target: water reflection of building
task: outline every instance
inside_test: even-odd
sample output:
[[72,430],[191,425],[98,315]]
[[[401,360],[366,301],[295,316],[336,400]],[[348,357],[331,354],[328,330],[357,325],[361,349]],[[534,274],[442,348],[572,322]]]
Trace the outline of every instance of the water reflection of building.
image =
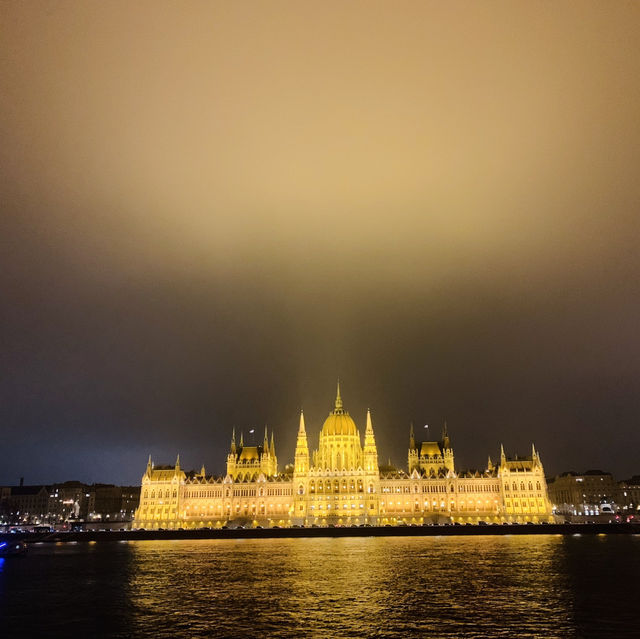
[[455,470],[453,449],[446,425],[440,441],[417,441],[412,428],[410,436],[407,471],[379,465],[371,414],[367,412],[363,442],[354,421],[344,408],[339,387],[335,405],[322,426],[317,449],[310,454],[303,413],[300,417],[293,466],[279,474],[273,435],[269,438],[266,429],[262,445],[250,446],[233,434],[224,478],[207,475],[203,466],[199,472],[182,470],[179,459],[171,466],[157,466],[149,459],[142,481],[140,501],[133,525],[143,528],[217,527],[232,521],[239,525],[329,525],[423,523],[454,520],[459,522],[550,521],[552,516],[542,462],[533,445],[530,456],[508,458],[502,447],[496,464],[489,460],[486,470],[461,472]]

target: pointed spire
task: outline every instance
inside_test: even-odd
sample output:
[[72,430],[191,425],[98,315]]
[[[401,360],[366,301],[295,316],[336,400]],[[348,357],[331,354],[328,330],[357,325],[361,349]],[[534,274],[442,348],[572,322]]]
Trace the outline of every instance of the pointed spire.
[[493,468],[493,464],[490,454],[488,457],[487,469],[492,470]]
[[150,469],[152,466],[152,459],[151,454],[149,454],[148,461],[147,467],[148,466]]
[[502,443],[500,446],[500,454],[501,462],[503,465],[506,461],[506,457],[503,445]]
[[532,442],[532,459],[535,459],[537,454],[535,448],[535,446]]
[[370,409],[367,409],[366,426],[366,433],[370,433],[373,434],[372,422],[371,417]]
[[410,441],[409,446],[412,450],[416,448],[416,445],[414,431],[414,425],[412,421],[410,424]]
[[235,454],[236,452],[235,430],[235,427],[233,427],[232,434],[231,445],[230,450],[232,454]]
[[175,469],[178,470],[180,470],[180,456],[178,453],[175,465]]
[[340,382],[338,378],[337,385],[337,393],[335,403],[335,409],[338,410],[342,410],[343,408],[343,403],[341,398],[340,389]]
[[446,450],[447,449],[451,448],[451,444],[450,439],[448,433],[448,427],[446,419],[444,422],[442,434],[442,440],[443,446]]
[[272,457],[275,457],[275,453],[274,434],[272,429],[271,438],[270,449],[270,453]]
[[309,453],[303,411],[301,410],[300,414],[299,429],[297,434],[295,454],[295,459],[294,470],[295,474],[305,474],[309,468]]
[[267,425],[265,424],[264,438],[263,443],[263,453],[269,452],[268,451],[268,438]]
[[243,448],[244,446],[243,436],[243,432],[242,430],[240,436],[240,440],[239,444],[240,448]]
[[304,415],[302,409],[300,413],[299,430],[299,434],[306,434],[304,418]]
[[204,462],[201,467],[200,474],[203,477],[207,476],[206,475]]

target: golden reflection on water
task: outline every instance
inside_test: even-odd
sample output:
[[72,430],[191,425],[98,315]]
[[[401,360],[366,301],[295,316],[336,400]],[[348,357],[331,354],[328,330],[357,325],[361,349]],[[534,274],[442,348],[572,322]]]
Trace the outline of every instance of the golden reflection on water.
[[637,579],[640,572],[640,536],[541,536],[358,538],[104,542],[93,544],[46,544],[31,547],[25,558],[0,564],[0,636],[55,637],[63,636],[176,639],[272,637],[276,639],[378,637],[516,637],[565,638],[637,636]]
[[561,537],[530,537],[436,538],[363,538],[162,542],[139,542],[132,545],[134,567],[129,591],[137,601],[135,620],[140,629],[158,617],[167,619],[158,630],[169,635],[187,630],[194,636],[204,636],[215,629],[218,636],[251,636],[250,628],[259,636],[353,637],[358,636],[507,636],[517,627],[521,636],[562,637],[571,635],[573,605],[568,579],[558,564],[558,547],[564,543]]

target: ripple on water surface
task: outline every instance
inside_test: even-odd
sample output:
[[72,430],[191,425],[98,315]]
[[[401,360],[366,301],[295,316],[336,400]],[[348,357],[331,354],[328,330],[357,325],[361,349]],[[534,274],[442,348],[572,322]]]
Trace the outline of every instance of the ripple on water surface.
[[84,636],[184,638],[211,637],[468,637],[609,637],[634,636],[630,629],[638,627],[633,581],[640,568],[640,540],[636,537],[587,537],[533,536],[525,537],[362,538],[166,541],[39,546],[33,548],[27,557],[0,565],[0,593],[4,621],[24,636],[57,636],[69,633]]

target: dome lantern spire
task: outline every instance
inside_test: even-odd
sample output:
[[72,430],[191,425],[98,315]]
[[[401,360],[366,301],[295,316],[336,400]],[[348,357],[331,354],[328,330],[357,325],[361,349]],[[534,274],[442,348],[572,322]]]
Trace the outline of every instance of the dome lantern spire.
[[337,385],[337,393],[335,403],[335,407],[336,411],[344,409],[343,408],[343,403],[341,398],[340,389],[340,383],[338,378]]

